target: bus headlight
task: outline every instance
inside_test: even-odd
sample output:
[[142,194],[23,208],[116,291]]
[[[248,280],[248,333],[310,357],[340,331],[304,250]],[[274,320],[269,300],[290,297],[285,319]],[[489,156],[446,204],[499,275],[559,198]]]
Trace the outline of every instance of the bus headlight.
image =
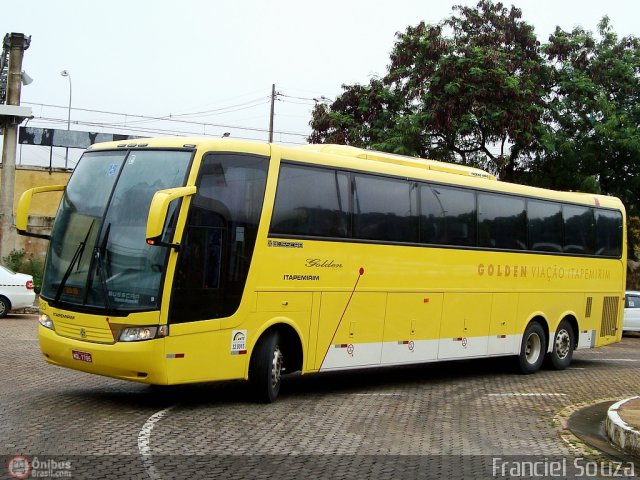
[[161,338],[168,335],[168,325],[162,325],[160,326],[138,326],[128,327],[122,330],[119,337],[119,341],[124,342],[132,342],[150,340],[156,338]]
[[45,314],[40,314],[39,319],[39,323],[43,326],[47,328],[55,331],[55,328],[53,322],[49,316]]

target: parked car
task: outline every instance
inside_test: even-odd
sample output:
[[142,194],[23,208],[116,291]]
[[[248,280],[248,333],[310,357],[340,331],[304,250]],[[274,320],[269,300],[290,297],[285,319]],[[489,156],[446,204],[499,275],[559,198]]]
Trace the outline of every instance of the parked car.
[[27,307],[33,305],[35,298],[33,279],[31,275],[14,272],[0,265],[0,318],[5,317],[11,310],[15,310]]
[[640,331],[640,292],[636,291],[627,291],[625,295],[624,322],[623,320],[623,331]]

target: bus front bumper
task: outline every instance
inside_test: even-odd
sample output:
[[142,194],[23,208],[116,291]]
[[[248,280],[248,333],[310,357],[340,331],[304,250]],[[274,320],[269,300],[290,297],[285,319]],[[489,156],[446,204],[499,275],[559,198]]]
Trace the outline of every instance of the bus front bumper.
[[105,344],[82,341],[61,336],[49,328],[39,325],[39,341],[41,351],[48,363],[85,372],[116,378],[150,384],[167,384],[167,377],[164,358],[165,352],[164,339],[158,339],[135,342],[118,342],[111,344]]

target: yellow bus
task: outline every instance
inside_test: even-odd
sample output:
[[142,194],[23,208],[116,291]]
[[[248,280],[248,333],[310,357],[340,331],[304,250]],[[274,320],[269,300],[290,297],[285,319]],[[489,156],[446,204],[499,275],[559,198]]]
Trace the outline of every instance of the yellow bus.
[[544,362],[559,370],[570,365],[574,349],[596,347],[620,341],[626,271],[625,212],[620,200],[606,196],[552,191],[502,182],[480,169],[335,145],[310,145],[296,148],[223,139],[176,139],[97,144],[84,153],[67,186],[35,188],[25,193],[19,203],[16,222],[19,233],[28,234],[28,211],[34,193],[64,189],[50,239],[40,300],[39,343],[44,358],[51,364],[127,380],[165,385],[240,379],[249,379],[259,400],[271,403],[278,396],[282,373],[307,373],[509,355],[523,373],[534,373]]

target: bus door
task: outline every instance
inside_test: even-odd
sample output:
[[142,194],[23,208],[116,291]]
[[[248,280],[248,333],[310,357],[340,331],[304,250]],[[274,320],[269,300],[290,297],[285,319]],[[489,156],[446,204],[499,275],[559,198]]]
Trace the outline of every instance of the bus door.
[[196,185],[198,190],[192,200],[179,255],[169,316],[169,323],[181,323],[201,320],[231,318],[240,306],[256,240],[263,200],[269,159],[255,155],[228,153],[211,153],[204,156]]

